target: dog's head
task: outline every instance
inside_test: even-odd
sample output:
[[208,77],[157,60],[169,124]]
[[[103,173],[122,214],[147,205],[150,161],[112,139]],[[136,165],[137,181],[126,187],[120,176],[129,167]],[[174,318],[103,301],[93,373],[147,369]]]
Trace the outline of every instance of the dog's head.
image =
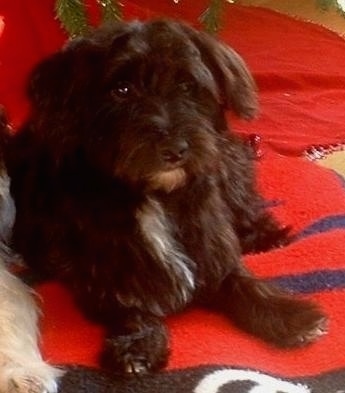
[[61,160],[61,156],[78,150],[94,165],[109,175],[114,176],[135,185],[142,185],[150,189],[162,189],[168,192],[183,185],[189,177],[212,171],[217,167],[218,149],[227,127],[224,115],[225,110],[230,109],[242,118],[252,118],[257,108],[255,84],[243,61],[235,51],[206,34],[181,23],[164,20],[145,22],[120,23],[103,27],[95,31],[85,38],[80,38],[70,42],[64,49],[42,62],[33,72],[29,86],[29,95],[32,102],[32,119],[35,131]]

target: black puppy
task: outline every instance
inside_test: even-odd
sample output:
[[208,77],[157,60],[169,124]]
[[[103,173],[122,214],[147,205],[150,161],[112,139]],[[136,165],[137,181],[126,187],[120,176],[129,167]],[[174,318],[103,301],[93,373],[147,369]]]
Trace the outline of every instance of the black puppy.
[[60,279],[72,290],[77,301],[87,314],[105,324],[109,332],[102,358],[105,366],[114,370],[138,373],[161,368],[166,364],[169,351],[167,333],[163,320],[166,315],[177,312],[193,302],[225,313],[241,328],[281,347],[290,347],[309,343],[323,333],[325,317],[316,306],[306,301],[294,299],[251,275],[241,261],[241,253],[265,250],[285,242],[287,234],[263,208],[263,201],[256,191],[250,150],[228,128],[223,112],[229,108],[243,118],[252,118],[257,108],[255,84],[242,59],[231,49],[207,35],[178,22],[160,20],[148,22],[118,23],[95,31],[85,38],[72,41],[64,49],[45,60],[34,70],[28,87],[32,108],[28,121],[9,142],[6,151],[7,166],[12,182],[11,190],[17,207],[17,217],[14,229],[14,245],[30,266]]

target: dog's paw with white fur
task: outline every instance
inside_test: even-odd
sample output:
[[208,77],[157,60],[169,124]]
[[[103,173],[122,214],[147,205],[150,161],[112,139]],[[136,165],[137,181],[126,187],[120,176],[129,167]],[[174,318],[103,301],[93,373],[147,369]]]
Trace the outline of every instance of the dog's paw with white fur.
[[58,382],[58,378],[62,375],[63,371],[53,367],[42,361],[38,361],[34,363],[29,363],[23,365],[13,359],[11,359],[0,356],[0,393],[53,393],[57,392]]

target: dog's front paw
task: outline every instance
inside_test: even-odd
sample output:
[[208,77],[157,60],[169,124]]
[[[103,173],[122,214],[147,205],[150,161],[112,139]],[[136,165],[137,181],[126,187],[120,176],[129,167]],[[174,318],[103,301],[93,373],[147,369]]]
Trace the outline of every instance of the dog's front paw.
[[16,361],[12,361],[7,358],[1,358],[0,363],[0,393],[56,393],[58,388],[58,378],[62,375],[63,371],[53,367],[42,361],[36,362],[30,362],[24,365],[22,365]]
[[126,374],[144,374],[148,373],[151,369],[152,367],[150,362],[147,356],[131,353],[129,352],[123,357],[122,361],[122,365]]
[[156,371],[164,367],[167,362],[169,353],[167,333],[164,325],[156,325],[154,326],[145,326],[139,331],[124,335],[112,336],[106,340],[104,350],[101,359],[102,366],[111,372],[122,373],[129,375],[136,375],[145,374],[152,371]]

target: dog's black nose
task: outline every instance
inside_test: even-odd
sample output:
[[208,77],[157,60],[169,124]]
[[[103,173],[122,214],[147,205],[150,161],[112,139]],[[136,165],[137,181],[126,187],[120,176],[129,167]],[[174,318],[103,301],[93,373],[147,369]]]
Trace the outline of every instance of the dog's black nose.
[[182,139],[171,143],[169,143],[169,145],[162,149],[161,154],[162,159],[166,162],[169,163],[176,163],[184,159],[186,156],[189,149],[189,145],[187,141],[183,139]]

